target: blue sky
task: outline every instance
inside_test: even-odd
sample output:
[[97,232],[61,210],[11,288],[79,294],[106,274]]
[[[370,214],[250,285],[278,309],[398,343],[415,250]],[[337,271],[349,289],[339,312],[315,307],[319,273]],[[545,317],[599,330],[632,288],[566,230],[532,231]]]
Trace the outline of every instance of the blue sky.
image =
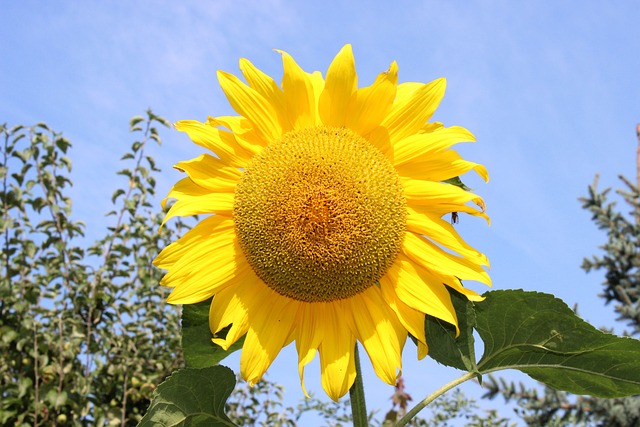
[[[361,85],[366,85],[393,60],[398,61],[400,81],[428,81],[441,76],[447,77],[447,93],[434,118],[448,125],[464,125],[476,135],[478,142],[458,148],[466,158],[486,165],[492,178],[488,184],[473,176],[464,180],[485,198],[492,225],[463,216],[458,227],[469,242],[489,255],[495,289],[518,288],[554,293],[571,305],[578,303],[581,315],[594,324],[612,326],[616,316],[597,297],[602,275],[586,275],[579,267],[584,256],[591,255],[605,238],[592,224],[577,200],[599,172],[601,186],[618,186],[617,174],[635,177],[635,124],[640,121],[640,2],[469,1],[436,1],[304,2],[280,0],[230,1],[5,2],[0,12],[0,122],[29,125],[42,120],[72,140],[74,216],[85,221],[90,238],[103,233],[119,158],[132,142],[127,130],[129,118],[150,108],[171,121],[233,114],[214,76],[217,69],[238,73],[238,59],[244,56],[279,81],[282,74],[280,57],[272,48],[287,50],[304,69],[325,71],[332,58],[345,43],[352,43]],[[415,351],[408,346],[404,356],[406,384],[415,400],[459,374],[429,361],[415,362]],[[194,157],[202,152],[181,133],[169,130],[161,134],[165,145],[154,154],[163,170],[158,194],[165,194],[180,175],[169,167],[177,161]],[[270,378],[284,383],[291,404],[301,398],[293,350],[286,348],[270,370]],[[388,408],[392,389],[373,376],[368,360],[363,362],[370,407]],[[308,388],[321,395],[317,362],[308,372]],[[471,393],[480,393],[474,384],[465,387]],[[237,370],[237,358],[229,364]]]

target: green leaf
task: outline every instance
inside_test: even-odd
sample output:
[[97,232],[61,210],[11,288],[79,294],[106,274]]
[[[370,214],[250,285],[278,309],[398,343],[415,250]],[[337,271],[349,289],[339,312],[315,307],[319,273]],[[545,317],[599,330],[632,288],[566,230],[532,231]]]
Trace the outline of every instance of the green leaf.
[[427,315],[425,319],[425,328],[429,349],[429,356],[441,364],[470,372],[476,371],[473,329],[475,325],[475,315],[473,303],[468,300],[465,296],[449,288],[452,301],[457,315],[460,333],[456,338],[456,330],[454,326],[435,317]]
[[36,124],[35,127],[38,127],[44,129],[48,131],[52,131],[51,130],[46,123],[42,122],[40,122]]
[[111,200],[114,205],[118,197],[125,194],[125,190],[123,189],[117,189],[113,194]]
[[31,157],[34,151],[29,148],[27,148],[22,151],[15,151],[13,152],[13,156],[17,157],[24,162],[27,162]]
[[466,191],[472,191],[470,190],[472,189],[465,185],[459,177],[454,177],[443,181],[442,182],[450,184],[458,187]]
[[[188,367],[206,367],[218,364],[222,360],[232,353],[242,348],[244,341],[244,337],[241,338],[226,351],[212,341],[213,336],[209,327],[209,308],[211,303],[211,299],[195,304],[184,305],[182,312],[182,346],[185,359]],[[216,335],[219,337],[225,337],[229,328],[225,328],[225,329]]]
[[574,393],[609,398],[640,394],[640,341],[630,338],[625,338],[602,332],[581,319],[562,301],[548,294],[518,290],[485,292],[486,301],[476,304],[476,328],[484,343],[484,353],[477,367],[481,374],[504,369],[517,369],[554,388]]
[[205,368],[187,368],[174,372],[166,381],[159,385],[147,412],[137,427],[167,426],[187,426],[194,427],[235,426],[224,412],[224,406],[235,385],[235,376],[229,368],[221,366],[214,366]]
[[8,326],[2,326],[0,329],[0,334],[2,343],[6,345],[10,343],[20,336],[19,335],[17,331],[16,331],[12,328]]
[[64,406],[67,402],[67,392],[65,391],[58,392],[56,389],[51,389],[44,398],[55,408],[58,409]]
[[18,396],[21,398],[28,394],[32,389],[33,391],[33,380],[30,379],[32,378],[26,377],[21,377],[18,381]]
[[61,161],[61,163],[65,165],[68,171],[71,171],[72,167],[72,163],[70,159],[66,156],[64,156],[60,159]]
[[55,140],[55,143],[58,148],[63,152],[61,153],[66,153],[71,144],[67,139],[60,137]]
[[135,116],[133,117],[132,117],[129,124],[130,126],[130,130],[133,130],[134,126],[135,128],[137,124],[144,121],[145,120],[144,117],[140,116]]

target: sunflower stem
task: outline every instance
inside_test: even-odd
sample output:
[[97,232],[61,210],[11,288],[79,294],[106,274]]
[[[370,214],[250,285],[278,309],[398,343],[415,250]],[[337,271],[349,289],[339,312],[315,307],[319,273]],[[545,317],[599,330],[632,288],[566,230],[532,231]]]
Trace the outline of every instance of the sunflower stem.
[[356,378],[349,392],[352,412],[353,426],[356,427],[367,427],[368,423],[366,405],[362,376],[357,343],[356,342],[354,353],[356,373]]
[[416,405],[401,418],[393,427],[401,427],[407,425],[419,412],[436,399],[451,389],[477,376],[478,372],[469,372],[460,377],[444,385],[429,395],[423,400]]

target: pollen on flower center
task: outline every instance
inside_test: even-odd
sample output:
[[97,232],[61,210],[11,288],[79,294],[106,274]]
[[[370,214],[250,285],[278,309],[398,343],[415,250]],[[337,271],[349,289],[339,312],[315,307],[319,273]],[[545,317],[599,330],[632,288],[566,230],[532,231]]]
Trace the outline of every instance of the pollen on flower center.
[[373,285],[382,277],[393,262],[401,247],[406,228],[406,204],[398,174],[383,154],[360,135],[346,129],[320,126],[313,128],[291,131],[256,155],[237,184],[234,205],[234,219],[240,244],[251,267],[266,284],[281,295],[304,302],[326,302],[350,297]]

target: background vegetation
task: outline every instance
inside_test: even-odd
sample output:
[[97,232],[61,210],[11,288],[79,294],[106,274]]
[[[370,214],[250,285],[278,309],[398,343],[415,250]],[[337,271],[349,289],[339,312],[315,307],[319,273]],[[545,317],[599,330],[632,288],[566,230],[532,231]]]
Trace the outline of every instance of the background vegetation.
[[[114,209],[106,215],[104,237],[88,247],[77,246],[85,226],[72,217],[72,201],[69,197],[71,162],[68,156],[70,142],[46,125],[0,127],[3,163],[0,170],[2,210],[1,237],[3,270],[0,281],[0,390],[0,426],[135,425],[145,412],[154,389],[167,375],[183,364],[180,349],[178,307],[165,306],[166,290],[156,286],[162,274],[150,264],[157,251],[180,232],[181,223],[175,222],[158,233],[162,216],[154,197],[156,168],[153,159],[145,154],[146,145],[159,142],[158,127],[167,127],[166,121],[149,112],[131,121],[131,130],[136,140],[122,159],[127,166],[117,173],[123,178],[112,197]],[[87,193],[86,201],[105,195]]]

